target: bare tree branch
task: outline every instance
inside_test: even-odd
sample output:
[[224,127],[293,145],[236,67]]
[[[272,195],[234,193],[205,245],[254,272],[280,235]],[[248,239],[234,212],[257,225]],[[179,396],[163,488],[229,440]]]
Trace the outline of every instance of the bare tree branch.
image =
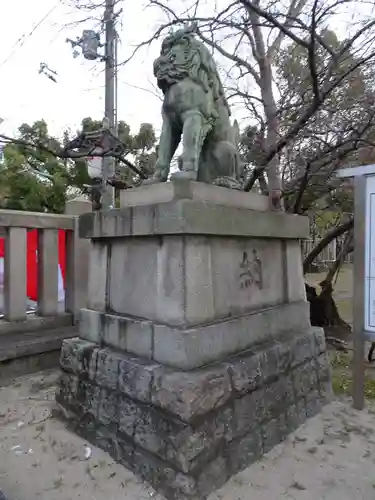
[[320,285],[325,288],[328,284],[331,285],[334,278],[336,274],[339,270],[343,263],[345,258],[349,252],[353,245],[353,231],[349,230],[346,235],[345,240],[335,261],[329,270],[326,276]]
[[319,254],[323,251],[323,249],[327,246],[334,240],[353,228],[354,224],[354,219],[350,217],[350,219],[336,227],[332,228],[326,235],[315,247],[308,255],[304,260],[303,265],[303,272],[306,273],[311,265]]
[[320,93],[318,79],[315,54],[316,50],[316,12],[318,0],[314,0],[312,12],[311,28],[310,37],[310,42],[308,50],[308,59],[311,78],[314,97],[315,102],[320,102]]
[[223,56],[233,61],[239,65],[245,67],[247,70],[253,77],[257,84],[260,84],[260,80],[259,76],[254,69],[252,65],[242,59],[235,54],[231,54],[226,50],[220,46],[203,35],[200,29],[198,29],[197,32],[202,41],[216,50]]
[[259,6],[259,2],[256,0],[253,2],[249,0],[240,0],[241,2],[248,11],[249,12],[253,12],[257,15],[265,19],[280,30],[282,33],[290,38],[296,43],[305,48],[308,49],[308,42],[304,40],[296,35],[283,24],[278,21],[274,16],[270,14]]
[[132,163],[124,157],[121,153],[117,153],[112,151],[103,149],[100,153],[97,153],[95,146],[91,151],[82,152],[68,151],[64,148],[58,149],[53,149],[49,146],[39,141],[32,142],[10,137],[0,134],[0,143],[12,145],[12,144],[22,146],[33,152],[40,150],[50,154],[52,156],[64,159],[71,159],[75,160],[87,158],[87,157],[92,155],[95,150],[95,156],[102,157],[111,156],[122,162],[135,173],[143,179],[148,177]]
[[[290,18],[298,18],[298,16],[301,12],[304,7],[306,6],[307,0],[292,0],[289,7],[288,11],[286,15],[286,21],[284,25],[286,29],[286,24]],[[287,34],[286,31],[282,31],[280,30],[277,36],[273,42],[268,49],[268,57],[272,58],[275,52],[279,50],[282,42]]]
[[350,74],[362,65],[375,57],[375,51],[368,56],[355,63],[355,64],[342,74],[340,75],[321,92],[319,100],[314,100],[312,103],[293,125],[289,129],[286,134],[282,137],[274,147],[270,150],[266,154],[262,165],[254,169],[252,175],[245,185],[244,190],[248,191],[252,188],[260,173],[265,169],[268,164],[297,134],[301,129],[318,110],[322,106],[326,99],[337,86]]

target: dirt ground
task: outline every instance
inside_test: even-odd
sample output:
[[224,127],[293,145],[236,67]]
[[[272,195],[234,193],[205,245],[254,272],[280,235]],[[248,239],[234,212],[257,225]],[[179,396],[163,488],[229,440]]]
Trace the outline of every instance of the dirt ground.
[[[143,500],[148,499],[163,500],[149,486],[136,479],[134,475],[111,460],[107,454],[91,446],[65,429],[64,424],[51,415],[54,405],[54,395],[57,372],[49,372],[29,377],[16,379],[11,386],[0,388],[0,488],[10,500],[123,500]],[[371,406],[363,412],[352,411],[348,400],[337,400],[325,408],[322,414],[312,419],[257,463],[235,476],[221,489],[210,496],[209,500],[274,500],[278,499],[299,500],[353,500],[375,498],[375,407]]]
[[[51,415],[54,405],[54,395],[57,372],[50,372],[30,377],[17,379],[11,386],[0,388],[0,488],[10,500],[94,500],[98,499],[115,500],[163,499],[151,487],[143,483],[123,467],[114,463],[107,454],[93,447],[65,429],[64,424]],[[322,414],[312,419],[257,463],[235,476],[222,488],[210,496],[209,500],[272,500],[276,499],[301,500],[355,500],[375,498],[375,405],[372,401],[364,412],[357,412],[350,408],[350,400],[341,398],[325,408]],[[352,320],[351,302],[352,298],[352,269],[348,265],[340,272],[335,288],[335,298],[342,317],[351,324]],[[350,353],[347,359],[335,360],[333,364],[334,372],[341,381],[345,379],[344,375],[349,373]],[[324,274],[312,274],[307,277],[309,284],[316,285],[324,278]]]

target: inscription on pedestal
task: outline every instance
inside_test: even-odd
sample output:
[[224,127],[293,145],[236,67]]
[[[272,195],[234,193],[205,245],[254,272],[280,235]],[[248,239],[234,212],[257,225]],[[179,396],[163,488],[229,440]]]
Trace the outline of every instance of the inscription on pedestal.
[[240,267],[240,288],[242,289],[249,288],[254,286],[258,288],[259,290],[263,289],[263,276],[262,263],[259,257],[256,249],[252,249],[252,258],[249,258],[248,252],[244,251],[242,257],[239,267]]

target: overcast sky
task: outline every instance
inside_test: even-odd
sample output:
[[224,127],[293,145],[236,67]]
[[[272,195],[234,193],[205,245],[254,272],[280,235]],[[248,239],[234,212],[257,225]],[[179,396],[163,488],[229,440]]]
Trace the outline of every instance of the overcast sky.
[[[0,17],[1,21],[0,40],[0,115],[5,121],[0,127],[1,133],[14,134],[22,122],[31,123],[35,120],[45,118],[53,135],[60,136],[65,129],[70,128],[75,132],[82,118],[89,116],[101,120],[104,112],[104,63],[86,61],[81,55],[74,60],[71,47],[66,41],[67,37],[74,39],[82,34],[82,29],[98,28],[98,24],[91,21],[75,26],[66,25],[82,18],[84,14],[76,12],[60,1],[48,0],[13,0],[9,2],[0,1]],[[118,118],[128,122],[133,132],[137,131],[141,122],[152,122],[157,130],[161,127],[160,110],[160,100],[150,92],[155,92],[153,86],[152,63],[159,50],[159,43],[155,43],[149,48],[144,50],[129,64],[119,68],[118,83]],[[158,14],[148,9],[144,10],[142,0],[122,2],[123,11],[119,19],[118,30],[122,40],[119,50],[119,61],[124,60],[131,52],[134,45],[150,36],[158,21]],[[53,70],[57,72],[57,83],[53,83],[44,75],[39,73],[40,63],[45,63]],[[131,85],[145,87],[150,93],[137,89]]]
[[[65,42],[67,37],[74,39],[81,35],[83,29],[100,29],[100,22],[90,21],[78,25],[74,23],[88,15],[68,5],[69,0],[0,0],[0,17],[1,21],[0,40],[0,118],[6,119],[0,126],[0,132],[13,135],[22,122],[30,123],[43,117],[48,124],[52,135],[61,137],[63,131],[70,128],[75,133],[82,119],[87,116],[101,120],[104,113],[104,63],[87,61],[81,55],[74,60],[71,45]],[[160,49],[160,40],[141,50],[131,62],[118,68],[118,119],[126,121],[135,133],[142,122],[151,122],[158,134],[161,126],[160,100],[155,94],[155,80],[152,73],[152,64]],[[125,0],[121,2],[122,10],[117,27],[121,42],[119,49],[119,63],[127,58],[138,43],[147,39],[165,19],[159,11],[144,7],[148,0]],[[348,13],[333,19],[334,29],[346,36],[350,27],[347,23],[349,17]],[[231,100],[233,114],[242,126],[244,120],[248,123],[249,115],[245,108],[234,107]],[[57,73],[55,84],[38,71],[42,62]],[[203,13],[212,12],[214,0],[201,0],[200,8]],[[185,0],[174,0],[173,5],[179,4],[182,12],[186,7]],[[354,20],[355,15],[354,3],[349,3],[350,19]],[[226,4],[228,0],[215,0],[215,5]],[[359,27],[352,22],[355,31]],[[224,64],[221,57],[219,64]],[[135,87],[141,87],[147,91]]]

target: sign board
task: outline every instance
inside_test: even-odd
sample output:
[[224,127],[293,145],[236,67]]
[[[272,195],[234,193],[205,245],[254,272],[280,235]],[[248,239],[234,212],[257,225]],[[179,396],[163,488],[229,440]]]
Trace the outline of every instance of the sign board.
[[365,288],[364,299],[364,329],[368,332],[375,332],[375,176],[371,175],[366,177],[366,194],[365,229],[365,277],[364,284]]
[[[345,178],[355,177],[353,178],[363,177],[365,181],[364,194],[364,214],[357,214],[356,219],[364,217],[363,225],[364,229],[364,233],[363,237],[364,243],[364,255],[362,254],[364,261],[364,274],[361,278],[362,284],[364,288],[363,317],[363,326],[364,332],[369,340],[375,340],[375,165],[366,165],[340,170],[337,174],[338,177]],[[359,278],[354,277],[355,280]]]
[[87,167],[90,178],[101,178],[102,174],[102,168],[103,158],[101,157],[87,157]]
[[354,177],[354,251],[353,284],[353,357],[352,365],[353,371],[353,381],[352,385],[353,405],[354,409],[363,410],[365,403],[365,339],[375,342],[375,165],[367,165],[339,170],[337,176],[343,178]]

